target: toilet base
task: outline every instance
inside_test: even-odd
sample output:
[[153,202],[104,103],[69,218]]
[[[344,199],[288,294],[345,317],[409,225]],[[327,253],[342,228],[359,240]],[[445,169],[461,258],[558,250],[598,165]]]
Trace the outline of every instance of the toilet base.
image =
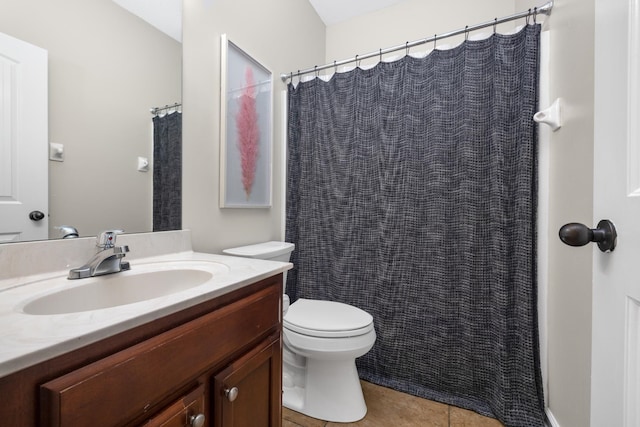
[[[356,366],[354,360],[337,361],[333,360],[329,361],[304,358],[304,367],[299,363],[288,363],[286,356],[283,368],[283,406],[311,417],[332,422],[354,422],[363,418],[366,414],[367,410]],[[295,360],[300,363],[299,358]]]

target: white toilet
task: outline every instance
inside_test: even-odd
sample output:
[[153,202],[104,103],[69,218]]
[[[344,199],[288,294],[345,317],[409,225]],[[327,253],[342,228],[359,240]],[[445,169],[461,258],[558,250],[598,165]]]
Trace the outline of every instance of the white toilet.
[[[284,343],[283,360],[283,406],[312,417],[333,422],[354,422],[363,418],[367,411],[354,359],[365,354],[372,348],[376,338],[372,316],[361,309],[342,303],[318,300],[300,299],[289,306],[288,295],[283,296],[283,339]],[[225,254],[237,256],[288,262],[295,245],[285,242],[268,242],[223,250]]]

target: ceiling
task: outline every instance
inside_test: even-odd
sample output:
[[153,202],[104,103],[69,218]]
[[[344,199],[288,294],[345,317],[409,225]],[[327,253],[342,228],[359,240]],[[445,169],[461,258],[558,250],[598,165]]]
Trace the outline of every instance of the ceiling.
[[362,15],[400,3],[405,0],[314,0],[309,0],[309,1],[325,24],[328,26]]
[[[182,31],[181,24],[182,8],[182,0],[112,0],[116,3],[178,41],[181,41]],[[399,3],[405,0],[309,0],[309,1],[325,24],[328,26]],[[208,0],[212,3],[217,0]]]
[[181,43],[182,35],[182,0],[112,0],[116,3],[130,12],[139,17]]

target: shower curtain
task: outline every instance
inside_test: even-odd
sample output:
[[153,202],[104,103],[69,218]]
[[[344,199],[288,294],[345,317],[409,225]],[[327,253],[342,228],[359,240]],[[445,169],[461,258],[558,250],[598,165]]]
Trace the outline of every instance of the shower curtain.
[[396,62],[376,64],[375,68],[335,74],[328,83],[318,78],[289,87],[287,206],[286,240],[297,244],[292,259],[295,267],[288,276],[287,291],[293,301],[299,298],[329,299],[354,305],[372,313],[378,339],[370,352],[357,360],[360,376],[365,380],[498,418],[507,426],[543,426],[545,417],[539,361],[536,298],[536,252],[537,136],[532,117],[537,107],[539,25],[529,25],[514,35],[495,34],[486,40],[467,41],[452,50],[435,51],[423,59],[406,56]]
[[181,138],[182,132],[181,111],[153,117],[153,138],[154,142],[153,155],[153,231],[181,230],[181,185],[182,147]]

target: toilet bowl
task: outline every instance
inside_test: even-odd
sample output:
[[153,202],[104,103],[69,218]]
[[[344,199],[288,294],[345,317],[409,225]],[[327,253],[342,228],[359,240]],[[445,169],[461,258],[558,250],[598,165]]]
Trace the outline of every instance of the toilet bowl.
[[[284,294],[283,314],[283,406],[312,417],[333,422],[354,422],[363,418],[367,411],[354,359],[367,353],[374,345],[376,338],[372,316],[359,308],[338,302],[306,299],[299,299],[289,306],[288,297]],[[295,245],[285,242],[268,242],[259,244],[223,250],[224,254],[287,262]]]

